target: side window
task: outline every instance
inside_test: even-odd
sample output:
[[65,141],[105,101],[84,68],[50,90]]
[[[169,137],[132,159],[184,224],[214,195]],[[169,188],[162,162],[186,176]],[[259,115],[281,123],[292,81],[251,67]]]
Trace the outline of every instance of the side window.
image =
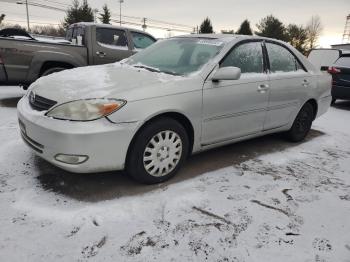
[[242,73],[263,73],[264,69],[263,68],[263,56],[261,42],[251,42],[242,44],[233,49],[226,57],[222,63],[221,63],[220,67],[227,67],[231,66],[240,68]]
[[147,35],[141,33],[135,32],[131,32],[132,37],[135,49],[143,49],[149,46],[155,42],[155,39],[154,39]]
[[105,28],[97,28],[96,31],[96,37],[97,41],[100,45],[105,46],[108,48],[118,47],[119,48],[123,48],[127,49],[128,45],[127,44],[127,40],[126,36],[125,31],[121,30]]
[[276,44],[266,43],[266,46],[269,58],[270,66],[270,70],[272,73],[283,72],[292,72],[300,70],[303,70],[303,68],[293,54],[287,49],[281,46]]

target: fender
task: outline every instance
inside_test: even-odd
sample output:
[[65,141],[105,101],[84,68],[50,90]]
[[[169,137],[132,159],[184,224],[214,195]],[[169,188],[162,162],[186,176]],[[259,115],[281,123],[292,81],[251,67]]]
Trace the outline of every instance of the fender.
[[58,62],[70,64],[74,67],[87,66],[88,64],[85,58],[75,53],[75,57],[71,54],[57,51],[58,52],[54,51],[49,50],[51,51],[40,51],[36,52],[33,58],[29,67],[30,68],[27,74],[26,81],[29,83],[31,83],[38,79],[40,75],[40,71],[44,63],[50,61],[54,62]]

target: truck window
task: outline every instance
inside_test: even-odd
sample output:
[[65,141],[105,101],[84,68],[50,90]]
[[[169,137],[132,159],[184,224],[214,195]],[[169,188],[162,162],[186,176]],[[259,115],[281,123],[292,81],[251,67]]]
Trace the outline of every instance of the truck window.
[[97,28],[96,31],[96,38],[99,45],[105,46],[108,48],[118,48],[127,49],[128,47],[125,31],[116,29],[104,28]]
[[68,29],[66,35],[66,39],[74,44],[83,45],[85,45],[85,28],[83,27],[77,27],[75,26]]
[[143,49],[149,46],[155,42],[156,42],[156,40],[147,35],[141,33],[135,32],[131,32],[132,37],[135,49]]
[[66,38],[65,39],[69,41],[71,41],[72,40],[73,30],[72,28],[69,28],[66,33]]

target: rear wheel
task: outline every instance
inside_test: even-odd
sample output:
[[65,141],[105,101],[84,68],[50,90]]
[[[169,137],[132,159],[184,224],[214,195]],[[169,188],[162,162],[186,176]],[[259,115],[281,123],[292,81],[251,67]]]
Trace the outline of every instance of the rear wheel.
[[310,130],[314,119],[314,110],[313,106],[309,103],[306,103],[301,109],[298,114],[291,128],[286,134],[288,139],[293,142],[298,142],[302,141],[306,137]]
[[41,78],[43,76],[51,75],[50,74],[62,71],[67,69],[68,68],[60,67],[54,67],[52,68],[47,69],[41,74]]
[[150,123],[141,130],[134,139],[128,154],[126,169],[129,175],[139,182],[149,184],[159,183],[167,180],[174,176],[184,162],[188,155],[189,141],[186,131],[180,123],[173,119],[164,117]]

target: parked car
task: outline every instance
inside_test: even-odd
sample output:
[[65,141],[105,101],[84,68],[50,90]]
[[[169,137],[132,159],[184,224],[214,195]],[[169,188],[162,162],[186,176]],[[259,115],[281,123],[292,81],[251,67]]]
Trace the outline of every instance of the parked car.
[[77,67],[91,65],[104,64],[119,61],[154,43],[157,40],[152,36],[142,31],[121,27],[103,24],[85,23],[78,23],[70,26],[67,31],[66,40],[56,40],[33,37],[26,33],[21,33],[20,30],[7,30],[0,35],[0,84],[5,85],[22,85],[26,86],[30,84],[40,77],[56,72]]
[[164,181],[174,176],[188,155],[231,143],[271,133],[284,132],[291,141],[301,142],[308,133],[314,119],[327,111],[331,101],[331,76],[318,71],[303,55],[284,42],[266,38],[209,34],[211,35],[191,35],[163,40],[136,54],[122,63],[75,69],[44,77],[35,82],[18,104],[18,116],[23,139],[38,155],[55,165],[71,172],[84,173],[125,169],[135,179],[144,183],[155,183]]
[[329,67],[328,71],[332,76],[332,92],[331,90],[332,98],[332,103],[334,103],[338,99],[350,100],[350,53],[346,53],[339,57],[331,67]]
[[318,49],[312,49],[308,56],[308,58],[311,63],[322,71],[327,71],[330,66],[343,54],[347,54],[348,53],[350,54],[349,50],[336,49],[324,48],[320,48]]

